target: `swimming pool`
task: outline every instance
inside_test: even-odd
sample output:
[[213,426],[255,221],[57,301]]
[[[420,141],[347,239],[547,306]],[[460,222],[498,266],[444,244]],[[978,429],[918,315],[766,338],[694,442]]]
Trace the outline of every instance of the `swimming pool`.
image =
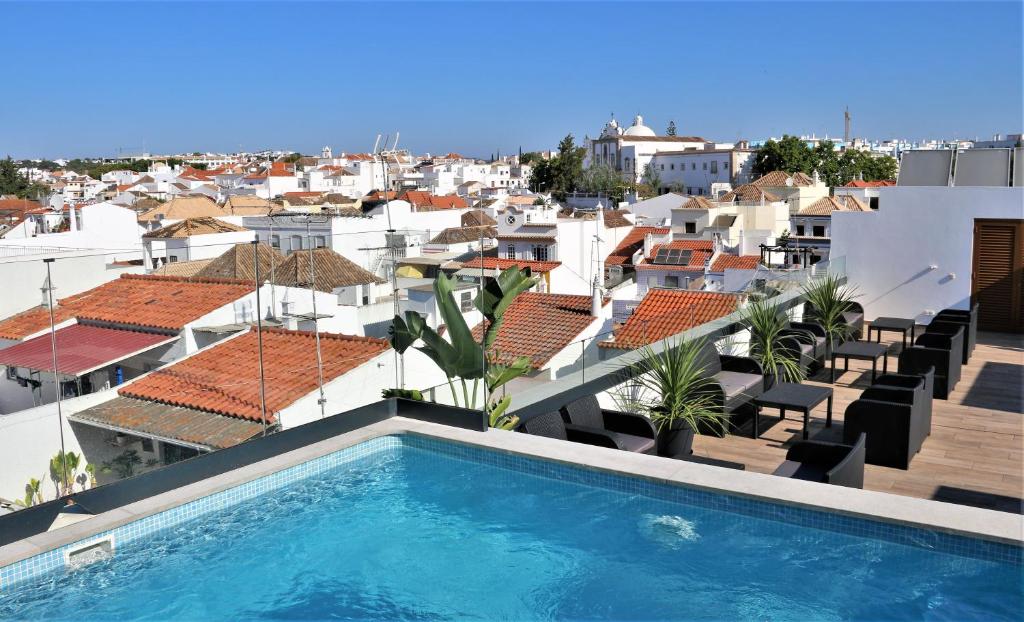
[[118,545],[114,556],[71,571],[61,570],[27,578],[0,590],[0,618],[150,619],[327,618],[537,619],[542,618],[827,620],[836,619],[1015,619],[1023,605],[1019,550],[935,533],[758,502],[579,469],[413,436],[392,436],[377,439],[193,503],[113,531]]

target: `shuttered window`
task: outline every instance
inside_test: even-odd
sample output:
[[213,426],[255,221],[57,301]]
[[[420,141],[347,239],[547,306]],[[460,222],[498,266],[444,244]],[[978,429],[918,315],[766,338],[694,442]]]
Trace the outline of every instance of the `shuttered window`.
[[972,285],[972,297],[979,305],[979,329],[1007,332],[1024,332],[1024,259],[1024,220],[976,220],[974,234],[974,259]]

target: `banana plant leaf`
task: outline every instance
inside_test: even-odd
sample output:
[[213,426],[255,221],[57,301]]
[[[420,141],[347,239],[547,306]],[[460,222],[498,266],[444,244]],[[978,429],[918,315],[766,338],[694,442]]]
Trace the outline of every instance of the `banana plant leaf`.
[[527,268],[521,270],[517,267],[513,266],[503,271],[486,285],[476,299],[474,303],[488,321],[484,342],[484,347],[489,350],[493,345],[498,333],[505,312],[519,294],[530,289],[536,285],[537,279],[533,277],[531,269]]
[[[450,352],[445,354],[455,372],[455,376],[465,379],[478,379],[483,377],[483,351],[480,345],[474,338],[454,298],[453,279],[441,273],[434,283],[434,291],[441,315],[445,322],[450,340],[449,348]],[[445,342],[439,335],[436,340],[427,341],[426,336],[433,331],[426,327],[423,332],[424,340],[427,345],[440,351],[444,349],[437,341]]]
[[511,365],[492,364],[488,367],[487,374],[487,384],[489,392],[493,392],[508,382],[529,372],[531,368],[531,358],[524,356],[518,357]]
[[389,331],[389,340],[392,346],[399,354],[403,354],[410,347],[420,338],[426,325],[421,315],[412,311],[407,311],[405,319],[400,316],[395,316]]

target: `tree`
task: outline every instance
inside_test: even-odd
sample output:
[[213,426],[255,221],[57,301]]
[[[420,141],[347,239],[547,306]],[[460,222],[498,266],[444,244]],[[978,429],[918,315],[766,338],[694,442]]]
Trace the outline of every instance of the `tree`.
[[568,193],[582,186],[581,182],[583,177],[583,161],[585,153],[585,149],[575,146],[573,134],[569,134],[559,142],[558,154],[548,160],[537,160],[531,175],[530,188],[536,192],[550,192],[559,201],[565,200]]
[[670,121],[667,127],[666,132],[666,136],[676,136],[677,134],[676,124],[672,121]]
[[644,167],[644,172],[641,181],[642,184],[650,187],[655,195],[660,191],[662,181],[659,173],[653,164],[649,163]]
[[531,163],[543,161],[543,158],[540,152],[533,151],[531,152],[527,152],[522,154],[520,158],[520,165],[532,164]]
[[752,170],[756,178],[776,170],[780,170],[790,173],[801,172],[808,174],[813,173],[813,152],[804,141],[794,136],[785,135],[780,141],[768,140],[756,153]]
[[828,186],[832,187],[843,185],[840,174],[839,156],[835,150],[835,146],[833,142],[829,140],[823,140],[812,150],[812,165],[811,172],[817,171],[820,176]]
[[0,195],[15,195],[20,198],[35,198],[41,194],[46,194],[47,192],[44,186],[30,182],[28,178],[20,173],[17,166],[10,156],[5,159],[0,161]]

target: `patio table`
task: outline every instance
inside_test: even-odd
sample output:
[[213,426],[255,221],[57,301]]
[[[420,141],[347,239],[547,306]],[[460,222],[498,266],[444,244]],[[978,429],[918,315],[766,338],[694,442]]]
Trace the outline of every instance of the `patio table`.
[[803,411],[803,439],[808,439],[808,427],[810,411],[827,398],[826,427],[831,427],[832,417],[833,392],[831,388],[783,382],[775,385],[772,389],[754,399],[755,407],[754,423],[752,437],[757,438],[759,426],[760,411],[762,407],[775,407],[780,409],[780,419],[785,419],[786,409]]
[[849,359],[872,361],[872,385],[877,377],[877,361],[880,356],[883,360],[883,373],[887,373],[887,347],[881,344],[867,341],[847,341],[834,349],[831,358],[831,383],[835,383],[835,371],[837,358],[844,358],[844,371],[848,371]]
[[909,319],[890,317],[879,317],[872,321],[868,326],[867,341],[871,342],[871,334],[872,330],[876,331],[876,342],[880,342],[881,334],[883,331],[894,332],[900,332],[902,339],[902,346],[905,350],[907,346],[907,333],[910,332],[910,341],[912,344],[915,338],[916,326],[916,321]]

